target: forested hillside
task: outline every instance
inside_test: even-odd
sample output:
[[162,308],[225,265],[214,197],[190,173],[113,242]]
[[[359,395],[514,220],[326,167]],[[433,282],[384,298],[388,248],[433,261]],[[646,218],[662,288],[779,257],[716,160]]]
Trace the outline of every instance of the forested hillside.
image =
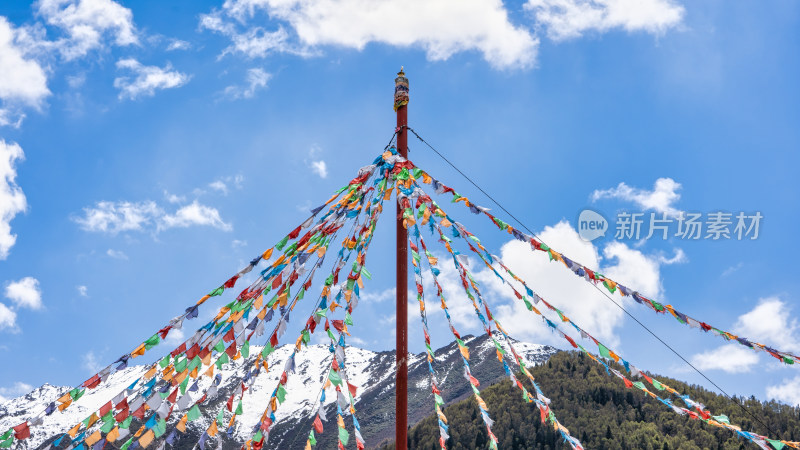
[[[552,400],[551,407],[562,424],[589,449],[723,449],[756,448],[756,446],[726,429],[721,429],[676,413],[637,389],[626,389],[621,381],[581,354],[573,352],[560,352],[550,358],[547,364],[533,368],[532,372],[544,393]],[[491,429],[498,439],[501,449],[545,449],[568,448],[552,428],[540,422],[538,408],[521,400],[520,391],[506,381],[484,389],[481,394],[495,423]],[[770,428],[772,432],[730,400],[701,388],[663,377],[658,378],[670,386],[702,403],[715,415],[726,414],[732,424],[769,437],[795,441],[800,438],[800,409],[773,402],[762,403],[755,399],[737,399],[755,416]],[[447,449],[486,449],[487,434],[474,400],[470,398],[447,407],[445,413],[450,425]],[[438,449],[438,427],[436,419],[432,414],[409,431],[409,449]],[[381,447],[388,450],[395,447],[390,443]]]

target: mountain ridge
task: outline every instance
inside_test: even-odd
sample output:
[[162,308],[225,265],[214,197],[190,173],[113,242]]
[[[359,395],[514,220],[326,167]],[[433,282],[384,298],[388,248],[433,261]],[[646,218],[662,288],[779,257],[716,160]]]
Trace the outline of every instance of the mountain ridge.
[[[346,368],[350,383],[358,386],[355,402],[356,415],[361,425],[361,431],[368,447],[374,447],[394,435],[394,351],[375,352],[348,345],[346,352]],[[311,413],[330,360],[329,346],[318,344],[309,346],[296,354],[296,372],[288,377],[286,398],[276,412],[276,422],[271,430],[267,448],[303,448],[311,426]],[[56,412],[46,417],[42,425],[32,427],[28,448],[42,448],[86,417],[144,373],[145,366],[131,366],[112,375],[107,382],[86,394],[63,412]],[[225,364],[220,371],[223,382],[218,386],[217,395],[203,403],[201,418],[188,424],[187,433],[179,436],[173,448],[189,448],[193,446],[232,392],[238,387],[249,363],[262,348],[252,345],[250,358]],[[224,448],[239,448],[259,422],[264,403],[276,385],[281,371],[273,369],[258,378],[242,399],[245,413],[237,419],[237,425],[231,436],[219,434]],[[27,394],[0,403],[0,428],[5,429],[20,423],[41,410],[70,388],[45,383]],[[463,377],[460,355],[454,342],[435,351],[437,376],[446,403],[460,400],[472,392]],[[409,354],[409,424],[413,425],[433,411],[433,403],[428,380],[429,373],[424,353]],[[471,370],[485,387],[505,377],[502,365],[496,360],[494,343],[485,335],[478,336],[466,335],[464,340],[471,353]],[[515,348],[530,365],[541,364],[558,351],[554,347],[514,341]],[[294,347],[285,345],[277,348],[269,358],[270,367],[281,367]],[[335,418],[335,394],[326,397],[327,416]],[[324,449],[328,438],[334,438],[334,432],[317,437]],[[168,421],[170,429],[181,416],[172,415]],[[201,381],[201,390],[211,381],[206,379]],[[335,419],[333,424],[329,421],[326,427],[335,427]],[[346,422],[352,430],[351,419],[347,418]]]

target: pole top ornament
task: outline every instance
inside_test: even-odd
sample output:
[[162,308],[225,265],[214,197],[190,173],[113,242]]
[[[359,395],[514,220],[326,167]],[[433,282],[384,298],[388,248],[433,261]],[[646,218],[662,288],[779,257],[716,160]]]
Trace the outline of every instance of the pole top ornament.
[[401,70],[397,74],[395,81],[394,110],[397,111],[401,107],[407,105],[409,101],[409,84],[408,80],[405,75],[402,65]]

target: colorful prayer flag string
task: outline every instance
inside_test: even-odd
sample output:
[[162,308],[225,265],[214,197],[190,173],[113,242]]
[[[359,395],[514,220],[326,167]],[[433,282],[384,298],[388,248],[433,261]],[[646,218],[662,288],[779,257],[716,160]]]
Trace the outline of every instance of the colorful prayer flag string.
[[570,259],[565,255],[554,250],[536,238],[528,235],[489,213],[489,209],[472,203],[467,197],[459,195],[453,188],[445,185],[409,161],[409,167],[419,173],[425,184],[430,184],[437,194],[452,193],[452,203],[462,203],[474,214],[482,214],[489,218],[499,229],[507,232],[515,238],[530,245],[532,249],[547,253],[551,261],[557,260],[578,276],[595,285],[600,283],[611,293],[618,292],[623,296],[630,296],[638,303],[643,304],[657,313],[663,314],[667,312],[682,324],[714,334],[721,337],[727,341],[734,341],[755,351],[764,351],[785,364],[791,364],[800,363],[800,357],[790,352],[778,350],[745,337],[738,336],[691,317],[679,311],[671,305],[664,305],[641,294],[577,262]]

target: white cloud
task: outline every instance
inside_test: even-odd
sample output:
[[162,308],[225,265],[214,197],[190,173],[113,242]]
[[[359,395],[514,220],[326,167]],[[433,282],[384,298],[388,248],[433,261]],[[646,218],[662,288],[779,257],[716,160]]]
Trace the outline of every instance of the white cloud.
[[164,196],[167,201],[167,202],[175,204],[178,203],[182,203],[186,201],[186,197],[184,196],[180,196],[173,194],[168,193],[170,192],[164,191]]
[[[196,225],[213,227],[229,232],[233,226],[223,221],[218,210],[200,203],[196,199],[193,203],[181,207],[171,214],[167,212],[153,201],[138,202],[138,203],[123,201],[118,202],[100,201],[93,207],[83,207],[83,216],[72,218],[84,231],[97,232],[115,235],[121,232],[134,231],[140,232],[144,231],[157,232],[173,228],[184,228]],[[119,257],[118,253],[113,256],[107,251],[108,256]]]
[[[614,306],[593,287],[579,278],[560,264],[553,263],[542,257],[541,252],[534,253],[528,244],[514,240],[508,242],[501,247],[500,257],[509,269],[525,281],[529,286],[546,300],[561,310],[583,328],[608,345],[616,346],[620,342],[615,330],[622,325],[624,317],[622,311]],[[648,296],[663,298],[664,292],[659,268],[666,263],[659,255],[649,256],[620,242],[612,242],[601,251],[590,242],[583,241],[568,222],[562,221],[555,225],[546,227],[539,235],[544,241],[570,258],[596,270],[623,284]],[[479,273],[480,280],[511,301],[496,308],[496,314],[512,336],[534,342],[545,342],[563,345],[563,341],[555,337],[546,326],[531,325],[536,319],[514,295],[487,269]]]
[[318,161],[310,161],[309,166],[312,170],[315,173],[322,178],[326,178],[328,173],[326,163],[323,159]]
[[227,195],[228,191],[228,187],[227,186],[224,182],[220,180],[217,180],[209,184],[209,187],[213,190],[215,190],[224,194],[225,195]]
[[349,344],[363,347],[367,345],[367,342],[360,338],[356,336],[349,336],[351,337],[347,338]]
[[4,16],[0,16],[0,101],[0,126],[11,125],[18,127],[24,115],[18,111],[20,107],[25,106],[40,109],[46,97],[51,94],[47,86],[47,77],[41,65],[33,59],[26,58],[25,50],[15,42],[18,33]]
[[248,99],[253,97],[257,91],[266,87],[272,75],[260,68],[252,68],[247,71],[246,79],[247,85],[243,86],[232,85],[225,88],[223,92],[224,96],[231,99]]
[[134,78],[126,77],[119,77],[114,79],[114,87],[120,89],[119,98],[124,98],[135,99],[141,96],[153,96],[156,90],[161,89],[177,88],[184,85],[190,80],[191,76],[172,69],[169,63],[163,68],[156,66],[146,66],[132,58],[120,59],[116,64],[118,69],[123,69],[131,71],[134,75]]
[[25,277],[17,281],[7,283],[5,287],[5,297],[13,302],[17,308],[27,308],[37,310],[42,308],[42,294],[38,280],[32,277]]
[[23,382],[16,382],[10,387],[0,387],[0,403],[2,403],[25,394],[29,393],[33,390],[33,386]]
[[83,285],[80,285],[75,287],[81,297],[88,297],[88,287]]
[[123,260],[127,260],[129,259],[127,255],[122,251],[120,251],[112,249],[108,249],[106,253],[109,257],[116,259]]
[[715,349],[693,355],[691,361],[694,366],[701,370],[721,370],[728,373],[740,373],[749,372],[752,366],[758,363],[759,355],[749,349],[734,343],[729,343]]
[[[528,29],[513,25],[501,0],[459,0],[441,1],[419,0],[396,0],[376,2],[369,0],[322,0],[314,2],[295,0],[226,0],[222,10],[201,17],[201,26],[228,36],[233,43],[226,53],[239,52],[249,57],[262,57],[271,52],[290,52],[309,55],[320,46],[335,46],[361,50],[371,43],[385,44],[403,48],[422,48],[430,61],[445,60],[458,52],[479,51],[485,60],[497,68],[529,67],[533,65],[539,42]],[[237,31],[236,23],[245,23],[261,11],[266,12],[272,20],[282,20],[292,28],[292,37],[281,27],[271,32],[256,26],[243,32]],[[403,23],[402,27],[386,26],[394,23]]]
[[232,230],[232,226],[222,220],[218,211],[214,208],[206,206],[194,201],[192,204],[182,207],[173,215],[168,214],[163,216],[159,225],[159,229],[165,229],[178,227],[183,228],[195,225],[200,225],[211,226],[226,231]]
[[788,404],[792,406],[800,406],[800,376],[797,376],[792,379],[784,379],[782,383],[783,384],[767,386],[766,393],[768,399],[774,399]]
[[99,201],[94,208],[87,207],[83,208],[84,216],[72,219],[86,231],[101,232],[112,234],[127,231],[140,231],[146,226],[151,224],[163,214],[163,210],[152,201],[147,201],[135,203],[124,201],[119,202]]
[[165,338],[165,343],[172,344],[179,344],[183,342],[185,338],[185,335],[182,329],[171,329],[168,334],[166,340]]
[[800,348],[800,337],[797,319],[790,319],[790,309],[788,304],[777,297],[761,298],[755,308],[739,317],[732,330],[736,334],[761,343],[776,347],[780,350],[793,351]]
[[98,356],[92,351],[90,351],[82,356],[83,367],[90,373],[96,373],[100,371],[104,366],[102,366],[98,359]]
[[21,147],[15,143],[8,143],[0,138],[0,260],[5,260],[16,241],[16,235],[11,233],[10,221],[18,214],[27,210],[26,198],[22,190],[16,183],[16,161],[24,160],[24,154]]
[[86,77],[85,73],[81,73],[73,76],[66,76],[66,80],[70,88],[76,89],[84,85],[85,81],[86,81]]
[[395,292],[396,290],[393,286],[392,288],[388,288],[382,291],[376,292],[370,291],[365,289],[360,291],[359,299],[361,302],[378,303],[395,298]]
[[243,31],[239,31],[237,22],[231,21],[224,17],[221,12],[217,11],[210,14],[201,15],[200,27],[224,35],[231,40],[232,44],[223,51],[220,57],[234,53],[239,53],[249,58],[262,58],[273,53],[287,53],[307,56],[312,53],[289,42],[289,34],[281,27],[274,31],[268,31],[258,25]]
[[681,184],[676,182],[670,178],[658,178],[655,183],[653,190],[633,188],[622,182],[615,188],[604,190],[595,190],[591,195],[591,200],[595,202],[601,199],[618,199],[632,202],[645,210],[654,210],[661,213],[665,213],[670,216],[676,216],[681,212],[673,206],[680,198],[680,194],[677,191],[681,188]]
[[115,45],[126,46],[138,43],[138,40],[131,10],[111,0],[39,0],[38,5],[38,13],[49,25],[57,27],[63,30],[67,36],[56,42],[56,46],[60,51],[65,59],[70,60],[84,56],[94,49],[100,49],[104,47],[103,39],[107,37],[114,40]]
[[[731,329],[733,334],[785,351],[793,351],[800,346],[800,326],[797,319],[791,318],[789,305],[777,297],[760,298],[758,303],[753,309],[739,317]],[[691,361],[701,369],[717,369],[732,373],[748,372],[751,368],[759,362],[759,354],[750,349],[735,343],[730,343],[709,351],[694,355]]]
[[740,262],[735,265],[729,267],[722,272],[721,277],[726,277],[732,274],[740,269],[744,266],[744,262]]
[[547,29],[547,34],[551,39],[558,40],[578,37],[589,31],[605,32],[614,29],[622,29],[629,32],[642,31],[658,35],[680,24],[685,14],[685,9],[673,0],[528,0],[523,7],[532,14],[537,24]]
[[178,39],[172,39],[166,49],[166,51],[187,50],[191,49],[191,44],[186,41]]
[[16,323],[16,312],[9,308],[4,304],[0,302],[0,330],[8,330],[12,332],[18,331]]
[[239,239],[234,239],[231,244],[232,248],[237,248],[246,247],[247,245],[247,241],[237,240]]

